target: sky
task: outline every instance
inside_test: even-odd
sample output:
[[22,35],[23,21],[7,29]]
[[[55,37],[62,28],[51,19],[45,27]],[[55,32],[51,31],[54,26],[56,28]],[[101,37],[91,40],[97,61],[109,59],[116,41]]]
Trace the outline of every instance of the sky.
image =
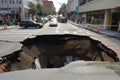
[[53,1],[55,7],[57,12],[58,12],[59,9],[64,2],[66,4],[68,0],[50,0],[48,1]]

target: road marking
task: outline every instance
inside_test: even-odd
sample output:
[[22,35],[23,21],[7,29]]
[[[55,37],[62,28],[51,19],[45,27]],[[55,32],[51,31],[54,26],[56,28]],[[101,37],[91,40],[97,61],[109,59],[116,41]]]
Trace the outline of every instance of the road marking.
[[65,33],[70,33],[67,31],[65,31]]
[[79,28],[73,25],[69,24],[67,25],[69,25],[76,29],[80,29]]
[[2,35],[24,35],[25,34],[25,35],[30,33],[3,33]]
[[56,33],[59,33],[59,27],[56,28]]
[[73,33],[74,34],[78,34],[75,30]]
[[40,31],[40,29],[36,31],[35,31],[32,33],[31,33],[25,37],[24,38],[24,39],[28,38],[32,35],[34,35]]
[[87,31],[86,33],[90,35],[96,35],[94,33],[90,32]]

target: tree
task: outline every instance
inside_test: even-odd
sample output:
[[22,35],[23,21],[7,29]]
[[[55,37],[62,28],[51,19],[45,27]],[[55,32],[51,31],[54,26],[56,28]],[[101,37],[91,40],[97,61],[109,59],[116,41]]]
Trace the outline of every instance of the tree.
[[48,8],[43,7],[43,15],[45,16],[53,14],[57,13],[54,11],[56,10],[52,10]]
[[66,13],[66,5],[67,4],[63,3],[60,8],[58,14],[62,14],[64,17]]
[[37,12],[36,6],[33,2],[29,2],[28,4],[29,10],[29,14],[36,15],[36,10]]
[[57,13],[54,11],[56,10],[53,10],[46,8],[39,3],[35,4],[33,2],[29,2],[28,4],[29,10],[29,14],[32,14],[32,16],[36,15],[41,16],[45,16]]
[[43,8],[42,12],[43,10],[43,15],[46,16],[50,14],[50,10],[47,8]]
[[37,10],[37,15],[41,16],[41,15],[45,14],[43,12],[43,7],[39,2],[36,6]]

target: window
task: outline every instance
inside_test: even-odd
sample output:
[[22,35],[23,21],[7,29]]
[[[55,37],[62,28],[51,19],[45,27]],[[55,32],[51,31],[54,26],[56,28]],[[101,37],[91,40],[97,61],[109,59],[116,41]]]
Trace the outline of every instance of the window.
[[80,6],[85,4],[87,1],[88,0],[79,0],[79,4]]
[[80,6],[86,4],[88,2],[94,1],[92,0],[79,0],[79,4]]
[[9,0],[10,5],[11,4],[11,0]]
[[1,4],[6,4],[7,2],[7,0],[1,0]]
[[92,0],[88,0],[87,2],[94,1]]
[[5,5],[7,2],[8,1],[4,0]]
[[12,1],[13,5],[15,3],[14,0]]
[[20,1],[16,0],[17,5],[19,2]]
[[21,4],[21,0],[19,0],[19,4]]
[[1,0],[2,5],[3,4],[3,0]]

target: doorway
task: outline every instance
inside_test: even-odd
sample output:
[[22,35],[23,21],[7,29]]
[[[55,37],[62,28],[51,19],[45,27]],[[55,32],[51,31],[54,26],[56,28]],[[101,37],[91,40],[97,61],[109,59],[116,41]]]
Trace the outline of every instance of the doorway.
[[111,23],[112,27],[111,25],[111,30],[116,31],[118,30],[119,26],[120,14],[120,13],[113,13],[112,16],[112,23],[111,21],[112,25]]

